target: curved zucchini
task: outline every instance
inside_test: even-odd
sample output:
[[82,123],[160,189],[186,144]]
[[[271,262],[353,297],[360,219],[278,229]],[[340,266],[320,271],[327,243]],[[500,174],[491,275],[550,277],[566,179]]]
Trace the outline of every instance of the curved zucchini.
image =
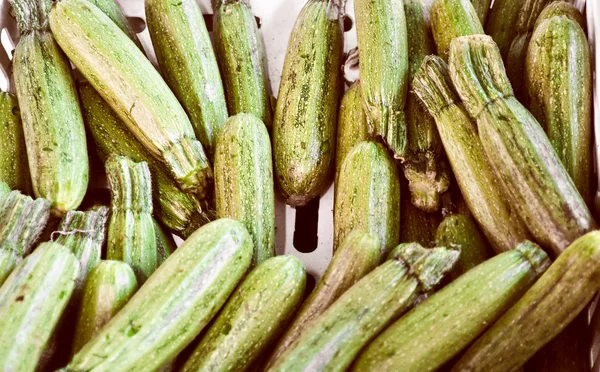
[[275,177],[287,204],[294,206],[303,206],[322,192],[328,184],[332,172],[335,151],[337,111],[340,92],[342,88],[339,74],[343,52],[343,38],[341,17],[343,13],[339,0],[309,0],[303,8],[293,28],[285,58],[273,126],[273,146],[275,170]]
[[271,258],[275,253],[274,241],[275,237],[274,190],[273,181],[272,160],[269,135],[265,126],[258,118],[250,114],[239,114],[228,119],[225,123],[217,139],[215,155],[215,166],[218,171],[215,176],[215,194],[217,213],[218,218],[228,217],[242,222],[253,237],[255,252],[253,258],[253,266]]
[[156,240],[157,256],[157,266],[159,266],[174,252],[177,247],[172,235],[164,230],[160,223],[153,219]]
[[450,44],[453,39],[460,36],[479,34],[484,34],[483,28],[471,0],[435,0],[431,10],[431,22],[433,35],[437,48],[438,55],[447,61],[448,60]]
[[128,20],[124,15],[119,6],[115,0],[87,0],[96,6],[103,12],[125,33],[137,46],[143,53],[144,51],[143,47],[138,38],[136,34],[131,27]]
[[0,95],[0,182],[5,182],[10,188],[19,190],[26,194],[30,192],[31,186],[31,179],[28,162],[23,130],[18,103],[16,98],[13,94],[1,92]]

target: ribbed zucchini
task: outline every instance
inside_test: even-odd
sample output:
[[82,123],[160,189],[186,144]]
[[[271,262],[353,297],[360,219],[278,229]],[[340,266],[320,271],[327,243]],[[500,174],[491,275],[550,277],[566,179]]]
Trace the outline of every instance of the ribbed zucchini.
[[131,27],[127,19],[122,12],[119,6],[115,0],[87,0],[96,6],[103,12],[125,33],[138,47],[142,52],[145,52],[136,34]]
[[215,194],[217,213],[218,218],[228,217],[242,222],[253,237],[255,252],[253,256],[253,266],[271,258],[275,253],[274,243],[275,239],[274,194],[272,160],[269,135],[265,126],[262,121],[252,114],[239,114],[228,119],[225,123],[217,139],[215,155],[215,168],[219,170],[215,176]]
[[[548,256],[534,243],[527,241],[520,244],[513,250],[505,252],[475,267],[416,307],[389,327],[370,344],[361,354],[356,361],[354,371],[435,371],[466,347],[494,321],[498,318],[527,291],[550,264]],[[510,359],[510,353],[505,355]]]
[[151,156],[129,131],[108,105],[90,85],[84,84],[79,86],[83,112],[86,124],[92,134],[97,149],[104,160],[110,155],[121,156],[126,156],[137,162],[147,162],[151,172],[153,184],[153,205],[156,216],[170,229],[177,234],[187,237],[193,233],[196,229],[214,219],[214,211],[209,210],[198,199],[195,195],[182,192],[176,185],[174,180],[161,163]]
[[275,363],[280,356],[298,339],[308,324],[314,321],[347,290],[363,277],[376,268],[380,261],[380,246],[378,238],[358,230],[355,230],[348,235],[334,255],[322,277],[310,295],[304,302],[292,322],[271,352],[267,368]]
[[111,192],[111,215],[108,229],[107,248],[107,259],[123,261],[129,264],[135,273],[138,283],[143,284],[158,266],[156,239],[152,214],[151,186],[150,173],[147,163],[136,163],[125,157],[111,157],[106,163],[106,173]]
[[263,44],[255,18],[251,11],[247,0],[214,0],[217,3],[213,18],[213,35],[216,55],[222,76],[227,100],[229,115],[233,116],[240,113],[250,113],[258,117],[270,129],[272,125],[272,116],[271,101],[263,51]]
[[379,238],[381,246],[381,253],[383,257],[394,247],[399,243],[400,223],[400,184],[395,164],[383,146],[374,142],[361,142],[352,149],[345,159],[338,179],[334,210],[334,251],[338,248],[347,235],[354,229],[359,229]]
[[157,256],[157,266],[159,266],[174,252],[176,248],[176,244],[171,234],[164,230],[160,223],[153,219],[154,224],[154,228],[156,240]]
[[135,136],[152,155],[164,163],[182,189],[196,192],[203,194],[213,175],[200,143],[196,140],[192,126],[183,108],[155,68],[121,29],[106,15],[94,5],[85,0],[61,0],[53,4],[50,14],[50,27],[56,40],[64,52],[83,75],[115,111]]
[[90,273],[84,289],[80,308],[77,316],[75,337],[73,345],[73,355],[77,353],[88,341],[92,339],[129,300],[138,288],[135,274],[129,265],[123,262],[107,260],[100,262]]
[[76,354],[65,370],[72,371],[94,370],[99,371],[154,371],[172,359],[199,334],[225,302],[250,265],[252,254],[252,238],[241,223],[228,219],[219,219],[200,228],[166,260],[114,318]]
[[55,41],[48,28],[48,13],[51,2],[39,0],[22,1],[12,0],[10,2],[17,17],[21,38],[16,48],[13,61],[14,82],[20,108],[33,190],[35,195],[47,199],[52,203],[53,213],[59,216],[79,206],[87,190],[89,173],[88,159],[85,132],[76,89],[71,73],[69,62]]
[[413,81],[413,89],[428,110],[434,117],[445,149],[464,199],[474,217],[497,253],[512,249],[520,242],[528,238],[527,229],[506,201],[478,135],[476,125],[469,117],[464,106],[457,96],[450,78],[447,65],[440,57],[428,56],[424,60],[421,68]]
[[561,332],[582,310],[594,296],[600,287],[600,231],[593,231],[578,239],[565,250],[525,295],[470,347],[454,367],[453,371],[472,371],[499,372],[508,371],[523,365],[535,352]]
[[338,100],[342,88],[339,73],[342,60],[343,49],[342,16],[344,11],[341,0],[308,0],[299,15],[293,28],[285,58],[273,126],[273,148],[276,180],[287,204],[294,206],[303,206],[322,192],[327,185],[333,170],[335,149]]
[[0,95],[0,182],[5,182],[10,188],[19,190],[25,193],[29,193],[31,188],[31,180],[23,131],[17,99],[13,94],[1,92]]
[[484,31],[475,9],[470,0],[435,0],[431,10],[431,22],[433,35],[437,47],[438,55],[448,61],[450,42],[455,38],[461,36],[479,34],[483,34]]
[[79,267],[77,259],[67,248],[55,243],[43,243],[30,255],[19,264],[0,289],[0,346],[0,368],[4,371],[35,371],[39,361],[62,314],[68,303],[75,286]]
[[197,137],[210,157],[212,157],[217,136],[222,125],[228,116],[225,96],[218,65],[200,7],[195,0],[182,0],[174,2],[169,0],[146,0],[145,5],[145,11],[148,28],[154,49],[165,80],[185,109],[189,117]]
[[369,130],[372,135],[380,136],[393,152],[395,158],[403,159],[407,150],[407,130],[404,109],[407,94],[409,69],[408,58],[407,28],[403,0],[355,0],[354,5],[358,45],[361,55],[366,56],[361,59],[359,67],[360,71],[360,84],[364,107],[369,125]]

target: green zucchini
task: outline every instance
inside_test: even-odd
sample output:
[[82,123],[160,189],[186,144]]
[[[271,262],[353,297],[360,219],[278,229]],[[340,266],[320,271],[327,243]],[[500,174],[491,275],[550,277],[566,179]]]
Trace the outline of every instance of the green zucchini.
[[146,162],[136,163],[125,157],[112,157],[106,163],[106,173],[111,192],[111,215],[108,229],[107,248],[107,259],[123,261],[129,264],[135,273],[138,282],[142,285],[158,266],[156,238],[152,213],[151,185],[150,172]]
[[506,201],[477,132],[476,124],[469,118],[464,106],[457,96],[450,78],[447,65],[440,57],[428,56],[424,60],[421,68],[413,81],[413,89],[428,110],[435,119],[444,147],[465,202],[494,249],[498,253],[512,249],[520,242],[528,238],[529,234],[526,227]]
[[437,48],[438,55],[445,60],[448,60],[450,44],[453,39],[460,36],[479,34],[485,34],[476,10],[470,0],[435,0],[431,10],[431,22],[433,35]]
[[94,5],[85,0],[61,0],[53,4],[50,14],[50,27],[57,42],[65,53],[82,74],[114,110],[133,134],[152,155],[165,164],[167,168],[182,189],[205,194],[212,175],[210,167],[200,143],[196,140],[192,126],[184,110],[158,72],[146,57],[109,17]]
[[374,142],[361,142],[352,149],[343,162],[338,181],[334,209],[334,252],[350,232],[355,229],[363,230],[378,238],[381,245],[381,251],[382,257],[399,243],[400,227],[400,184],[396,166],[384,147]]
[[228,219],[221,219],[203,226],[188,238],[157,270],[110,322],[75,355],[64,371],[153,371],[170,361],[197,336],[223,305],[249,267],[252,256],[252,238],[241,223]]
[[512,250],[503,253],[475,267],[413,309],[389,327],[368,346],[357,359],[354,366],[354,371],[436,371],[468,345],[492,323],[497,319],[529,289],[550,264],[548,256],[534,243],[525,241]]
[[313,322],[306,326],[301,335],[279,359],[269,371],[345,371],[363,347],[391,322],[410,308],[418,295],[433,289],[458,258],[460,252],[437,248],[431,250],[422,248],[417,244],[407,244],[397,248],[390,259],[365,276],[349,289],[338,299],[319,317]]
[[168,0],[147,0],[145,4],[146,21],[159,64],[165,80],[188,114],[196,136],[203,146],[210,158],[212,158],[218,133],[228,116],[224,90],[216,58],[200,7],[195,0],[182,0],[175,2]]
[[290,320],[301,303],[305,287],[306,275],[304,267],[296,257],[286,255],[271,258],[265,261],[252,270],[236,290],[183,367],[181,371],[199,371],[203,370],[224,371],[245,371],[278,336]]
[[303,206],[316,197],[328,186],[332,172],[335,151],[337,111],[340,92],[342,88],[339,70],[342,63],[343,47],[342,17],[344,10],[340,0],[308,0],[299,15],[293,28],[285,58],[273,124],[273,148],[276,179],[280,190],[289,206]]
[[401,206],[400,210],[401,214],[400,243],[407,243],[416,242],[425,247],[433,247],[435,242],[435,236],[436,230],[441,221],[441,216],[437,213],[428,213],[414,206],[411,200],[407,186],[401,188]]
[[22,123],[20,117],[19,106],[16,98],[13,94],[1,92],[0,95],[0,182],[5,182],[10,188],[19,190],[26,194],[30,192],[31,186],[31,181]]
[[220,171],[215,174],[215,194],[217,213],[218,218],[228,217],[242,222],[253,237],[255,252],[253,258],[253,266],[273,257],[275,253],[274,243],[275,239],[274,194],[272,160],[269,135],[265,126],[257,117],[251,114],[239,114],[228,119],[225,123],[217,139],[215,155],[215,167]]
[[556,16],[564,16],[578,23],[581,28],[584,29],[586,28],[586,24],[585,19],[583,15],[575,6],[570,3],[566,1],[557,1],[555,0],[546,6],[541,12],[537,18],[534,25],[533,30],[535,31],[540,24],[546,20]]
[[566,249],[523,297],[497,321],[470,347],[453,368],[453,371],[484,371],[488,372],[507,371],[522,365],[542,347],[562,331],[584,308],[600,288],[600,231],[593,231],[579,238]]
[[159,266],[174,252],[177,247],[172,234],[168,233],[155,219],[153,219],[155,235],[156,239],[157,257],[157,266]]
[[14,83],[19,103],[33,191],[36,197],[44,198],[52,202],[53,214],[60,216],[66,212],[79,206],[87,190],[89,174],[89,168],[85,132],[76,89],[68,60],[56,42],[48,27],[48,13],[51,2],[40,0],[11,0],[10,2],[16,15],[21,37],[14,54],[13,63]]
[[17,265],[20,260],[20,258],[14,250],[8,249],[0,249],[0,287],[11,273]]
[[346,238],[334,255],[322,277],[308,298],[304,302],[294,319],[271,352],[266,370],[278,360],[281,356],[301,335],[307,325],[315,321],[325,311],[347,290],[363,277],[376,268],[380,261],[380,245],[377,237],[355,229]]
[[356,18],[356,28],[358,45],[361,55],[369,57],[361,59],[359,67],[360,73],[360,86],[370,134],[381,137],[394,154],[395,158],[401,159],[405,157],[407,149],[407,130],[404,109],[407,94],[409,73],[407,29],[403,0],[356,0],[353,5]]
[[263,44],[256,21],[247,0],[216,0],[217,3],[213,18],[213,33],[215,52],[223,79],[229,114],[233,116],[240,113],[250,113],[258,117],[268,128],[272,128],[272,119],[271,98],[265,64],[265,57],[263,51]]
[[528,227],[530,232],[541,245],[559,255],[569,244],[582,235],[595,228],[596,224],[585,203],[568,174],[539,123],[513,96],[511,86],[505,73],[499,50],[492,38],[483,34],[455,38],[451,46],[450,71],[453,82],[469,114],[476,119],[480,139],[508,200]]
[[75,336],[73,346],[73,355],[77,353],[86,343],[92,339],[129,300],[138,288],[135,274],[128,264],[118,261],[104,260],[99,263],[90,273],[83,292],[81,304],[77,315]]
[[531,100],[531,110],[545,130],[551,143],[582,197],[590,206],[592,201],[592,191],[590,181],[592,169],[592,139],[593,135],[592,120],[592,76],[590,51],[586,36],[582,28],[574,21],[564,16],[554,16],[540,23],[533,34],[527,54],[525,81]]
[[7,279],[0,289],[0,320],[0,345],[0,369],[7,371],[35,371],[39,361],[70,299],[73,292],[78,274],[79,267],[77,259],[67,248],[55,243],[43,243],[30,255],[21,262]]
[[492,0],[471,0],[471,1],[480,21],[481,25],[485,25],[490,8],[491,8]]
[[134,31],[118,5],[115,0],[88,0],[102,11],[133,41],[142,52],[144,52],[143,47]]
[[4,202],[5,198],[10,194],[11,190],[7,183],[0,181],[0,204]]

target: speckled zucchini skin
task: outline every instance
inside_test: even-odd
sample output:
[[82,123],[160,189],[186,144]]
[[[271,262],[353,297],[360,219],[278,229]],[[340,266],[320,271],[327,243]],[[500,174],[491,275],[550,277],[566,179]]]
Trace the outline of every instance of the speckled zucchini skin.
[[459,100],[451,82],[447,65],[440,57],[427,56],[413,82],[413,89],[430,113],[434,116],[445,150],[466,203],[474,217],[497,253],[512,249],[529,236],[527,229],[506,201],[477,132],[476,124],[470,119],[464,106]]
[[545,6],[535,21],[534,30],[544,21],[556,16],[564,16],[578,23],[581,28],[585,30],[586,24],[585,19],[583,15],[575,6],[570,3],[566,1],[560,1],[556,0]]
[[206,225],[199,229],[167,259],[107,325],[75,355],[64,371],[113,371],[117,370],[138,371],[151,371],[159,369],[163,364],[171,360],[200,333],[225,302],[250,265],[252,254],[252,238],[241,223],[228,219],[220,219]]
[[289,205],[301,207],[320,194],[329,183],[334,163],[338,101],[342,87],[339,74],[343,52],[343,39],[340,0],[308,0],[297,19],[291,34],[285,58],[273,125],[273,148],[276,179],[280,190]]
[[404,159],[407,149],[407,130],[404,109],[407,94],[409,73],[407,31],[407,27],[403,0],[356,0],[354,4],[357,37],[360,54],[369,58],[363,57],[360,62],[360,84],[364,107],[369,125],[370,134],[381,137],[393,152],[395,158]]
[[334,252],[350,232],[355,229],[363,230],[378,238],[381,245],[381,251],[382,257],[399,243],[400,227],[400,184],[396,167],[391,157],[383,146],[374,142],[362,142],[353,148],[344,161],[338,180],[334,210]]
[[469,113],[477,122],[480,139],[508,200],[524,221],[532,234],[541,245],[559,255],[569,244],[582,235],[595,228],[596,224],[586,205],[537,120],[515,99],[503,66],[498,48],[492,39],[484,34],[455,38],[451,45],[450,72],[453,82]]
[[30,255],[21,262],[7,279],[0,289],[0,319],[0,345],[0,369],[7,371],[35,371],[42,354],[46,347],[73,292],[78,274],[79,265],[77,259],[67,248],[55,243],[43,243]]
[[217,370],[222,371],[245,371],[276,338],[283,331],[301,303],[305,289],[306,273],[303,265],[296,257],[284,255],[268,259],[252,270],[236,290],[183,367],[183,371]]
[[120,28],[102,11],[86,0],[62,0],[54,3],[50,12],[50,27],[55,38],[61,48],[82,74],[114,110],[133,134],[152,155],[165,164],[181,189],[200,193],[204,193],[213,175],[201,145],[195,138],[193,128],[184,110],[158,72],[146,57]]
[[550,264],[550,258],[534,243],[526,241],[511,251],[505,252],[475,267],[413,309],[389,327],[370,344],[360,355],[355,362],[353,371],[435,371],[467,346],[493,322],[497,319],[528,290]]
[[10,188],[19,190],[25,193],[30,193],[31,189],[31,180],[25,142],[19,108],[16,96],[10,93],[0,92],[0,182],[5,182]]
[[217,140],[215,156],[215,169],[219,169],[215,176],[215,194],[217,213],[218,218],[228,217],[242,222],[253,237],[255,252],[253,258],[253,266],[273,257],[275,253],[275,229],[274,194],[272,160],[269,135],[265,126],[257,117],[251,114],[239,114],[228,119],[223,126]]
[[125,33],[138,47],[142,52],[145,52],[136,34],[131,27],[127,19],[122,12],[119,6],[115,0],[87,0],[96,6],[103,12]]
[[130,266],[125,262],[106,260],[100,262],[91,272],[85,284],[80,308],[77,315],[75,336],[73,346],[73,355],[77,353],[88,341],[92,339],[129,300],[138,288],[135,275]]
[[159,266],[174,252],[177,247],[172,234],[165,230],[161,224],[153,218],[156,241],[157,255],[157,265]]
[[196,137],[200,141],[211,159],[219,130],[228,116],[224,90],[216,58],[200,7],[195,0],[183,0],[176,2],[168,0],[147,0],[145,6],[148,28],[160,67],[165,80],[185,109],[192,123]]
[[213,33],[215,52],[222,76],[227,102],[228,111],[231,116],[241,113],[250,113],[258,117],[270,129],[272,124],[271,96],[269,92],[263,48],[263,44],[255,18],[251,11],[247,0],[216,0],[216,7],[213,18]]
[[526,84],[531,100],[531,110],[545,130],[551,143],[582,197],[589,205],[592,201],[592,192],[590,183],[592,168],[592,143],[593,139],[592,118],[592,76],[589,45],[583,29],[574,21],[564,16],[554,16],[540,23],[533,34],[526,60]]
[[308,298],[304,302],[292,322],[271,352],[267,368],[275,363],[280,356],[298,339],[308,324],[314,321],[336,301],[343,293],[354,285],[359,280],[377,267],[380,262],[380,246],[378,238],[359,230],[355,230],[349,234],[333,257],[322,277]]
[[475,8],[470,0],[435,0],[431,10],[431,20],[433,36],[437,47],[438,55],[448,61],[450,42],[456,37],[477,34],[483,34],[484,31]]
[[81,84],[79,88],[85,122],[93,137],[97,149],[104,160],[111,155],[128,157],[137,162],[147,162],[151,172],[153,188],[153,205],[155,214],[171,231],[186,238],[198,228],[214,219],[214,210],[206,209],[206,204],[200,201],[196,195],[182,192],[176,185],[175,181],[160,162],[150,155],[140,142],[136,140],[121,120],[117,117],[109,106],[89,84]]
[[[600,287],[600,231],[593,231],[578,239],[565,250],[524,296],[471,346],[453,368],[453,371],[475,371],[498,372],[511,370],[524,364],[539,349],[555,337],[577,316],[593,297]],[[502,357],[510,354],[510,358]]]

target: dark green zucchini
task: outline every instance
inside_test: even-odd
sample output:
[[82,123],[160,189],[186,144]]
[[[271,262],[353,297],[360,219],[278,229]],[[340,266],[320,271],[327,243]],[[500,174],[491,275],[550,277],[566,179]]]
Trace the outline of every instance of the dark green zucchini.
[[156,239],[157,257],[157,265],[159,266],[174,252],[177,247],[172,234],[168,232],[153,218]]
[[19,190],[26,194],[30,193],[31,189],[31,181],[22,123],[20,117],[20,113],[16,96],[10,93],[1,92],[0,95],[0,182],[5,182],[10,188]]
[[586,26],[585,19],[583,15],[575,6],[570,3],[566,1],[557,1],[555,0],[546,6],[542,11],[537,18],[533,30],[535,30],[540,24],[546,20],[556,16],[564,16],[578,23],[581,28],[585,30]]
[[480,21],[481,25],[485,25],[490,8],[491,8],[492,0],[471,0],[471,1]]
[[401,190],[401,214],[400,243],[407,243],[416,242],[425,247],[433,247],[435,242],[435,233],[442,219],[439,213],[428,213],[414,206],[411,200],[407,185]]

